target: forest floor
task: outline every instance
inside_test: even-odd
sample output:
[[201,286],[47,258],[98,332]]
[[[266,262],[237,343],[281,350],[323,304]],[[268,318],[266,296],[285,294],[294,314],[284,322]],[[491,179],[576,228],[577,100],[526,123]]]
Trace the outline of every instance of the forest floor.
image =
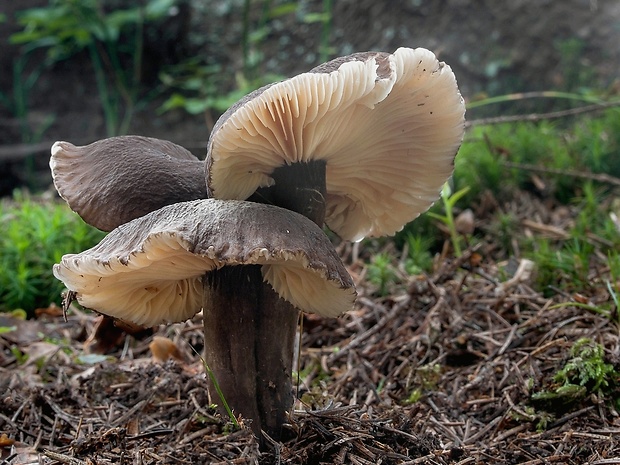
[[[589,269],[587,292],[579,293],[559,288],[538,290],[532,262],[518,256],[518,245],[502,243],[483,214],[499,202],[490,194],[476,208],[476,228],[482,236],[458,258],[446,245],[430,273],[408,276],[400,269],[400,281],[383,294],[369,280],[369,257],[378,252],[363,245],[340,244],[339,251],[358,287],[357,309],[335,320],[304,315],[296,392],[298,399],[287,426],[287,438],[262,451],[243,418],[239,429],[212,407],[219,399],[210,393],[200,354],[204,347],[201,315],[188,322],[127,335],[109,326],[109,320],[72,306],[66,322],[59,307],[38,309],[37,318],[25,321],[0,313],[0,464],[354,464],[410,465],[417,464],[555,464],[588,465],[620,464],[620,309],[604,311],[600,303],[612,300],[601,276],[609,276],[609,270]],[[469,97],[493,88],[495,74],[530,85],[569,87],[569,77],[586,79],[594,66],[605,77],[616,75],[615,56],[604,44],[615,43],[618,4],[592,1],[587,13],[581,0],[543,4],[486,2],[483,9],[473,1],[426,2],[420,10],[403,1],[405,12],[366,0],[355,2],[335,2],[333,43],[337,54],[377,48],[393,51],[399,46],[424,46],[437,50],[454,68]],[[31,102],[26,121],[36,134],[48,118],[52,125],[32,147],[19,138],[20,121],[5,108],[0,116],[0,193],[10,194],[16,185],[35,177],[40,185],[49,185],[49,148],[55,139],[84,143],[104,137],[100,97],[84,62],[63,63],[47,73],[27,95]],[[297,27],[295,14],[273,24],[259,49],[268,59],[287,49],[275,71],[289,76],[313,67],[304,60],[319,48],[320,22]],[[567,240],[568,207],[536,199],[528,192],[515,192],[511,203],[501,208],[515,218],[519,235]],[[179,111],[159,115],[155,99],[136,118],[130,132],[169,139],[203,154],[210,124]],[[240,28],[229,27],[231,16],[204,22],[207,56],[226,58],[227,81],[234,82],[234,71],[240,70]],[[557,51],[558,44],[577,45],[565,31],[579,31],[585,49]],[[1,43],[20,29],[16,22],[0,22]],[[0,76],[0,88],[14,91],[14,72]],[[401,252],[387,242],[383,250],[398,262]],[[14,47],[2,57],[8,67],[19,51]],[[10,10],[27,7],[20,2],[6,2]],[[36,153],[26,171],[23,160]]]
[[[109,328],[102,317],[72,307],[66,322],[58,308],[39,309],[37,319],[23,321],[0,315],[0,414],[0,464],[121,464],[125,463],[308,464],[620,464],[620,418],[617,411],[620,394],[620,341],[617,315],[594,311],[598,300],[610,300],[606,289],[596,281],[599,270],[591,270],[593,292],[586,296],[552,288],[544,295],[533,290],[536,271],[526,259],[498,263],[501,246],[491,233],[456,259],[448,249],[436,258],[433,273],[406,277],[383,298],[368,280],[363,245],[340,244],[339,251],[359,289],[357,309],[335,320],[304,316],[296,403],[287,426],[287,439],[262,452],[246,423],[239,429],[215,411],[216,396],[210,396],[200,354],[204,344],[201,318],[129,336]],[[547,208],[522,192],[511,205],[524,235],[562,235],[563,215],[533,210]],[[553,221],[543,225],[535,221],[542,213]],[[596,360],[597,343],[606,350]]]

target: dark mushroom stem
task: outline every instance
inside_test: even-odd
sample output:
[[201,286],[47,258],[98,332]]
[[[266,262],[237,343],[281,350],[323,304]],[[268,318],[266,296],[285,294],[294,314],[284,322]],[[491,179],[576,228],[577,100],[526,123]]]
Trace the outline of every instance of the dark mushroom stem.
[[[293,350],[298,311],[287,302],[280,298],[270,285],[263,282],[260,266],[255,265],[227,267],[206,274],[204,280],[205,293],[204,304],[205,345],[208,349],[205,355],[206,363],[213,372],[227,402],[236,414],[240,414],[245,421],[250,420],[252,429],[263,445],[262,430],[275,439],[280,439],[282,428],[293,401],[292,394],[291,374]],[[212,398],[213,403],[221,404],[220,399]]]
[[[291,377],[294,346],[299,310],[276,294],[269,284],[264,283],[259,265],[227,267],[207,273],[203,280],[204,293],[205,361],[214,374],[227,402],[235,413],[251,421],[251,427],[264,449],[268,443],[263,436],[261,430],[275,440],[282,440],[283,426],[293,405],[293,393]],[[259,189],[249,200],[254,202],[271,204],[300,213],[322,227],[325,215],[326,165],[322,160],[308,163],[298,163],[276,169],[272,175],[275,182],[274,186]]]
[[319,227],[323,227],[325,215],[326,178],[326,162],[321,160],[316,160],[305,163],[297,163],[275,169],[271,176],[276,184],[271,187],[258,189],[249,200],[261,203],[267,203],[291,210],[303,215],[316,223]]

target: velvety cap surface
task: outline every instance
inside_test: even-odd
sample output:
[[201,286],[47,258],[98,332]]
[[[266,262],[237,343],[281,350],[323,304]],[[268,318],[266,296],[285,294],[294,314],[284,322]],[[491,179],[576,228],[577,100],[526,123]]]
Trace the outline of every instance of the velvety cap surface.
[[88,223],[104,231],[110,231],[121,224],[167,205],[206,197],[206,185],[204,177],[204,163],[187,150],[169,141],[139,136],[120,136],[97,141],[86,146],[75,146],[69,142],[59,141],[52,145],[50,163],[54,184],[61,197]]

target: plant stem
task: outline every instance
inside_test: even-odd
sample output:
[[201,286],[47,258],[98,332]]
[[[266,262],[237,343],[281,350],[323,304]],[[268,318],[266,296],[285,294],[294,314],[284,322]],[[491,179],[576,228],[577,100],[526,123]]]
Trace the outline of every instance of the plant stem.
[[509,101],[516,101],[528,99],[541,98],[563,99],[595,103],[603,103],[600,98],[574,93],[555,91],[535,91],[533,92],[522,92],[502,95],[491,97],[468,103],[467,106],[467,110],[492,104],[503,103]]
[[321,63],[328,61],[330,57],[330,41],[332,21],[332,0],[323,0],[323,12],[324,18],[322,22],[321,38],[320,49],[320,59]]
[[110,137],[117,135],[117,122],[118,118],[116,113],[116,109],[108,92],[106,81],[105,71],[95,44],[93,41],[88,44],[88,49],[95,73],[95,75],[99,96],[103,109],[107,136]]
[[244,4],[242,22],[243,27],[242,30],[242,44],[243,73],[245,78],[249,80],[249,28],[250,16],[251,0],[244,0]]
[[456,227],[454,219],[453,210],[454,205],[450,202],[448,198],[443,197],[444,205],[445,206],[446,222],[454,249],[455,256],[458,257],[462,256],[462,251],[460,245],[460,238],[458,233]]

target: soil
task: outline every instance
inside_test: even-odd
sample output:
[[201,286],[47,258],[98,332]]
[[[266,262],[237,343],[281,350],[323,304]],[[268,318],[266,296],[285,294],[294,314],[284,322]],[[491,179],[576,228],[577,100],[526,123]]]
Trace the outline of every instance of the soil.
[[[605,397],[594,391],[544,400],[537,394],[558,388],[554,376],[570,359],[569,350],[580,337],[594,340],[606,347],[605,362],[620,372],[620,338],[614,318],[582,308],[612,301],[602,278],[606,270],[593,269],[589,288],[571,293],[557,290],[546,296],[535,290],[535,279],[524,260],[507,261],[495,235],[485,225],[499,203],[490,192],[486,201],[475,207],[476,229],[484,239],[455,259],[447,245],[430,274],[406,277],[383,298],[368,282],[364,251],[354,244],[339,244],[339,253],[355,280],[360,294],[356,310],[336,320],[305,316],[301,338],[296,403],[287,427],[288,437],[262,452],[245,419],[238,429],[211,406],[219,400],[209,392],[200,354],[204,344],[201,315],[185,323],[127,334],[109,325],[109,321],[73,306],[66,321],[58,308],[37,309],[37,318],[24,321],[2,314],[0,328],[15,328],[0,335],[0,463],[15,464],[322,464],[607,464],[620,463],[620,380],[613,380]],[[430,47],[455,69],[464,95],[471,100],[477,93],[564,88],[568,90],[585,77],[609,86],[620,63],[620,50],[605,45],[619,42],[620,5],[616,2],[554,1],[473,2],[465,0],[389,2],[343,0],[334,3],[332,42],[336,55],[367,49],[392,50],[401,45]],[[105,136],[93,79],[79,63],[66,62],[45,73],[42,89],[32,90],[31,120],[53,113],[57,116],[36,149],[18,139],[14,116],[2,113],[0,165],[3,194],[31,179],[22,154],[31,154],[37,186],[48,186],[47,164],[49,147],[56,138],[85,143]],[[198,49],[220,60],[231,77],[240,65],[240,2],[208,2],[192,16],[186,44],[192,50],[192,34],[202,36]],[[261,46],[266,55],[265,70],[289,76],[315,65],[319,27],[288,16],[273,21],[270,33]],[[136,117],[129,132],[172,140],[201,154],[216,114],[203,118],[176,111],[158,116],[154,100]],[[522,235],[560,234],[578,211],[522,192],[500,207],[516,217]],[[576,36],[583,42],[581,52],[570,60],[558,53],[559,43]],[[303,2],[308,11],[318,11],[321,1]],[[6,73],[0,75],[2,90],[12,88]],[[16,26],[10,22],[0,25],[3,37]],[[3,70],[11,55],[3,52],[0,59]],[[19,8],[37,4],[31,0],[20,2]],[[569,75],[570,69],[591,74]],[[163,339],[168,350],[157,350]]]

